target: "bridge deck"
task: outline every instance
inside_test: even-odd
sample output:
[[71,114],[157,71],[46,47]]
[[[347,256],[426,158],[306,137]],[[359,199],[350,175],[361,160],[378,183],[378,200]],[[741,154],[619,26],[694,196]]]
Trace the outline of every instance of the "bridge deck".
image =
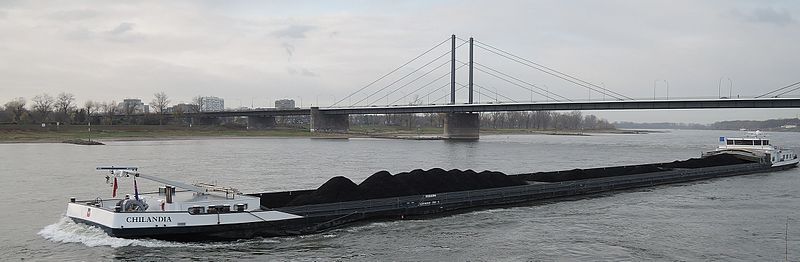
[[[757,99],[696,99],[674,100],[644,100],[610,101],[557,102],[515,103],[473,104],[400,106],[325,108],[318,109],[325,114],[388,114],[478,112],[517,111],[560,111],[583,110],[652,110],[675,109],[714,109],[747,108],[800,108],[800,98],[761,98]],[[204,112],[198,114],[205,117],[238,116],[274,116],[297,115],[310,115],[310,109],[292,109],[289,110],[226,111],[222,112]]]
[[[584,110],[653,110],[686,109],[777,108],[800,108],[800,98],[743,98],[741,99],[693,99],[671,100],[642,100],[608,101],[555,102],[510,103],[476,104],[434,105],[388,106],[325,108],[318,108],[321,113],[329,115],[364,114],[396,114],[419,113],[444,113],[477,112],[524,111],[561,111]],[[209,112],[191,113],[183,113],[184,117],[203,117],[207,118],[220,117],[251,116],[267,117],[280,116],[311,115],[311,108],[296,108],[294,109],[281,109]]]

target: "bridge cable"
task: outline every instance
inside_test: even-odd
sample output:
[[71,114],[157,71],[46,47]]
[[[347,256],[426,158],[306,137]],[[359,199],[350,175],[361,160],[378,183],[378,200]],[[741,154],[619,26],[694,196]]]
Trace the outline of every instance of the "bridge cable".
[[[517,86],[535,93],[553,100],[558,101],[557,99],[545,94],[543,94],[537,91],[535,91],[527,87],[521,85],[517,83],[504,78],[497,75],[493,73],[480,68],[474,68],[489,75]],[[568,101],[572,101],[572,100],[565,98]]]
[[[583,83],[589,85],[625,98],[633,100],[632,98],[626,96],[608,89],[570,75],[543,65],[518,56],[511,53],[490,45],[479,41],[475,40],[479,45],[483,45],[487,47],[478,46],[478,47],[490,52],[494,53],[516,62],[557,77],[574,83],[602,94],[608,95],[621,100],[623,100],[610,94],[598,91],[593,89],[553,74],[551,72],[553,72]],[[549,70],[550,72],[544,70],[521,62],[517,60],[487,49],[486,47],[491,48],[498,51],[513,57],[527,62],[542,68]]]
[[[445,95],[433,101],[436,102],[445,98],[449,96],[450,94],[450,92],[447,92]],[[457,82],[455,83],[460,86],[460,87],[455,90],[457,92],[464,88],[466,86],[461,84]],[[449,82],[448,84],[450,84]]]
[[[600,86],[591,83],[573,76],[548,67],[518,56],[503,50],[482,42],[475,40],[475,42],[479,44],[478,47],[485,50],[500,56],[524,65],[572,83],[594,91],[603,94],[607,95],[619,100],[625,100],[621,98],[633,100],[635,99],[624,95]],[[607,92],[600,91],[586,85],[589,85]],[[530,64],[524,63],[518,60],[524,61]],[[495,50],[490,50],[489,48],[493,49]],[[530,65],[531,64],[536,65],[534,66]]]
[[[754,97],[756,98],[760,98],[768,95],[782,90],[788,88],[792,87],[796,85],[800,85],[800,82],[796,82],[796,83],[791,84],[777,89],[761,95]],[[792,89],[791,90],[774,96],[772,97],[777,97],[781,95],[785,94],[792,91],[796,90],[800,87]]]
[[[427,97],[434,93],[434,92],[438,91],[443,88],[451,85],[451,83],[449,80],[446,84],[439,87],[429,92],[425,95],[422,97]],[[445,96],[449,95],[450,93],[449,91]],[[440,100],[438,99],[436,100],[434,100],[434,102]]]
[[[568,101],[572,101],[570,99],[560,95],[548,90],[542,88],[536,85],[517,78],[499,71],[490,67],[477,62],[474,62],[475,64],[499,74],[523,83],[533,87],[539,90],[558,97]],[[546,97],[550,99],[557,100],[552,97],[543,94],[539,92],[526,87],[520,86],[521,87],[527,90],[538,94]]]
[[[472,90],[475,92],[485,97],[487,97],[491,98],[491,95],[488,95],[484,93],[479,91],[480,90]],[[473,85],[475,85],[474,82]]]
[[774,96],[775,97],[777,98],[778,97],[785,94],[795,91],[799,89],[800,89],[800,86],[797,87],[792,89],[779,94]]
[[[551,72],[526,64],[515,59],[493,51],[480,46],[478,47],[487,51],[491,52],[508,59],[521,64],[532,68],[545,73],[556,77],[561,79],[572,83],[585,88],[611,97],[618,100],[625,100],[619,97],[619,96],[600,91],[584,84],[566,78]],[[581,79],[577,81],[582,81]],[[623,97],[628,97],[623,95]]]
[[493,93],[498,96],[500,96],[507,99],[512,102],[517,103],[519,103],[513,99],[499,93],[490,89],[477,84],[473,83],[473,85],[485,90],[486,90]]
[[[426,76],[444,66],[450,63],[450,61],[448,60],[438,66],[437,66],[421,75],[407,83],[387,93],[373,102],[367,105],[372,105],[376,103],[390,95],[398,91],[420,79]],[[386,105],[390,105],[394,103],[390,103]]]
[[428,66],[429,65],[447,55],[451,52],[449,51],[437,57],[420,67],[416,69],[396,80],[385,86],[352,104],[349,106],[354,106],[362,102],[383,91],[397,83]]
[[[422,86],[407,94],[390,103],[390,104],[394,104],[399,101],[413,94],[415,94],[419,91],[426,87],[443,78],[450,75],[451,73],[452,72],[448,72],[433,80]],[[456,71],[457,71],[467,65],[463,64],[457,68],[456,67]]]
[[[448,51],[436,58],[418,68],[398,79],[386,86],[376,91],[364,98],[351,105],[352,106],[353,106],[369,98],[399,82],[415,73],[431,64],[441,58],[451,53],[453,51]],[[460,45],[455,48],[457,49],[467,43],[468,42],[465,42]]]
[[423,56],[447,42],[452,40],[449,36],[448,38],[432,47],[416,57],[410,60],[402,65],[387,73],[375,80],[340,100],[329,106],[332,107],[346,100],[354,95],[371,86],[377,82],[392,74],[402,68],[413,62]]
[[[491,98],[493,96],[489,95],[488,95],[478,90],[472,90],[479,94],[483,95],[483,96]],[[472,85],[476,86],[485,90],[489,90],[491,92],[492,90],[479,85],[473,82]],[[496,93],[494,93],[505,98],[512,102],[517,103],[517,101],[514,101],[514,99],[509,98],[503,95]]]
[[[486,97],[491,97],[491,96],[479,91],[480,90],[474,89],[476,90],[472,90],[475,92]],[[474,83],[472,84],[475,86],[482,87]],[[508,98],[509,99],[511,100],[509,101],[517,102],[512,99]],[[458,83],[456,83],[462,86],[466,86],[465,85]],[[486,90],[492,91],[489,89],[483,88]],[[506,96],[501,95],[499,96],[504,96],[502,97],[507,98]]]
[[[477,84],[473,83],[473,85],[485,90],[486,90],[498,96],[500,96],[512,102],[517,103],[517,101],[513,100],[513,99],[501,94],[497,92],[495,92],[490,89]],[[452,83],[449,82],[444,85],[432,91],[425,95],[429,95],[436,91],[440,90],[440,89],[448,86]],[[448,91],[445,95],[433,101],[434,103],[447,97],[451,94]],[[460,86],[460,87],[456,89],[456,93],[457,92],[463,89],[466,85],[456,82],[456,84]],[[491,97],[491,95],[488,95],[477,90],[472,90],[484,96]]]

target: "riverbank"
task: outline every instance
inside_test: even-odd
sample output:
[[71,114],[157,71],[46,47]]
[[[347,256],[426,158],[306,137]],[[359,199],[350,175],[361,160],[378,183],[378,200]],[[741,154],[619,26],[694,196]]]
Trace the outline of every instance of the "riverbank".
[[201,138],[223,138],[246,137],[297,137],[328,136],[324,134],[314,134],[304,129],[247,130],[242,128],[223,127],[219,126],[212,127],[208,126],[195,127],[175,126],[91,126],[91,133],[88,126],[71,126],[49,127],[44,128],[29,126],[2,126],[0,130],[0,143],[59,143],[64,141],[82,139],[86,140],[113,141],[144,140],[167,140]]
[[[351,128],[351,132],[347,134],[312,133],[306,129],[298,129],[282,128],[267,130],[249,130],[239,127],[209,126],[196,126],[192,127],[180,126],[91,126],[91,133],[88,126],[52,126],[43,128],[33,125],[15,126],[0,126],[0,143],[58,143],[74,140],[123,141],[207,139],[265,137],[288,138],[297,137],[320,138],[353,138],[360,137],[394,139],[437,140],[442,138],[442,128],[405,129],[394,127],[356,126]],[[585,136],[593,133],[636,134],[655,132],[642,130],[536,130],[514,129],[481,129],[481,134],[486,135],[516,134],[559,135]]]

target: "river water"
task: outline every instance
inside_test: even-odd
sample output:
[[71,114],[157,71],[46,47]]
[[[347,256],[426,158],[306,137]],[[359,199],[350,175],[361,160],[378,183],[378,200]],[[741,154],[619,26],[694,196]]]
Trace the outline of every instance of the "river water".
[[[96,228],[75,224],[63,218],[69,196],[87,199],[110,197],[111,189],[102,175],[92,170],[99,165],[136,165],[143,172],[174,180],[194,182],[214,182],[239,188],[243,193],[316,188],[332,176],[343,175],[358,183],[376,171],[387,170],[393,173],[433,167],[499,171],[516,173],[670,161],[694,157],[715,146],[719,136],[738,136],[742,132],[670,130],[664,133],[631,135],[601,134],[586,136],[512,135],[483,136],[479,142],[418,141],[369,139],[332,140],[299,138],[267,138],[110,142],[105,146],[82,146],[63,144],[0,144],[0,218],[0,257],[4,260],[61,260],[80,261],[127,260],[333,260],[402,261],[637,260],[672,260],[776,261],[784,259],[787,244],[789,260],[800,260],[800,169],[656,187],[561,201],[491,209],[426,219],[369,222],[313,235],[205,243],[181,243],[151,240],[130,240],[109,237]],[[771,133],[773,144],[800,149],[800,133]],[[140,188],[151,190],[158,186],[141,181]],[[121,184],[121,190],[130,192],[132,185]]]

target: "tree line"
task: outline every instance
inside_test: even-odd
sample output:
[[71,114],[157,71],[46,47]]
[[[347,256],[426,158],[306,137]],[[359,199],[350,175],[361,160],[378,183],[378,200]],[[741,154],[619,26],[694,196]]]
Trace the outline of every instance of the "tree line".
[[[106,124],[113,124],[118,118],[134,114],[132,107],[121,105],[116,101],[100,102],[89,100],[85,102],[82,106],[79,106],[74,95],[70,93],[63,92],[54,97],[46,93],[34,96],[30,101],[23,97],[14,98],[4,104],[0,105],[0,123],[25,124],[52,123],[57,122],[63,124],[85,124],[91,121],[90,116],[105,116]],[[168,97],[164,92],[154,93],[154,97],[149,105],[153,110],[153,116],[148,117],[156,119],[161,123],[161,116],[168,109],[170,101]],[[199,95],[195,100],[202,100]],[[195,107],[199,112],[199,107]]]
[[[130,105],[121,104],[114,100],[106,102],[86,101],[82,106],[78,106],[74,94],[63,92],[54,97],[46,93],[35,96],[29,101],[22,97],[15,98],[0,106],[0,123],[31,124],[45,123],[78,124],[85,124],[92,121],[92,116],[102,116],[102,122],[94,124],[163,124],[163,116],[167,112],[171,102],[168,96],[163,92],[154,93],[152,100],[149,104],[151,112],[143,117],[129,117],[133,115],[138,115]],[[548,111],[536,111],[532,112],[502,112],[480,113],[481,128],[510,129],[526,129],[549,130],[613,129],[614,125],[593,115],[583,115],[579,110],[565,113]],[[377,125],[396,126],[408,128],[442,128],[444,114],[432,113],[412,114],[362,115],[350,115],[350,121],[352,125]],[[184,113],[202,112],[203,102],[202,96],[195,96],[187,108],[175,107],[170,113],[175,115],[177,120]],[[307,118],[289,118],[291,123],[286,123],[287,126],[308,124]]]
[[672,123],[668,122],[654,123],[615,122],[614,125],[621,128],[644,129],[685,129],[708,130],[738,130],[742,129],[751,130],[770,130],[793,131],[800,131],[800,118],[789,118],[785,119],[751,120],[742,120],[720,121],[709,124],[687,123]]
[[[534,111],[532,112],[499,112],[483,113],[479,114],[481,128],[508,129],[564,130],[592,130],[615,129],[614,125],[605,120],[592,115],[584,115],[579,111],[566,112],[566,113],[547,111]],[[351,125],[376,126],[380,125],[404,127],[407,128],[440,128],[443,126],[444,114],[436,113],[426,113],[422,114],[353,115],[350,116]]]

